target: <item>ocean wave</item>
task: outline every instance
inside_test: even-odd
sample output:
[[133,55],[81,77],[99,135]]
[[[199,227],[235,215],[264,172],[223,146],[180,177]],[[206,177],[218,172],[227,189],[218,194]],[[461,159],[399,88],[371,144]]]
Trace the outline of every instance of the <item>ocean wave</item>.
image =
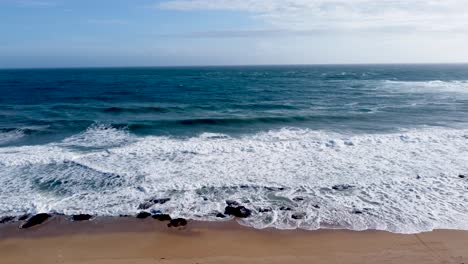
[[[468,130],[460,130],[436,128],[418,129],[386,134],[349,134],[289,128],[234,137],[222,134],[205,133],[195,137],[179,138],[156,136],[137,137],[127,131],[103,126],[93,126],[85,132],[58,143],[37,146],[5,147],[0,149],[0,215],[17,215],[27,212],[55,211],[69,214],[85,212],[100,215],[136,214],[139,204],[151,198],[170,198],[169,202],[149,207],[175,216],[201,220],[216,220],[216,214],[224,211],[225,200],[236,200],[252,210],[254,215],[240,222],[257,228],[273,227],[284,229],[300,228],[304,229],[341,228],[356,230],[376,229],[402,233],[413,233],[437,229],[468,229],[467,187],[468,181],[458,176],[468,173]],[[70,146],[86,146],[93,150],[69,148]]]
[[15,130],[8,130],[0,131],[0,146],[3,145],[13,143],[16,141],[17,141],[25,136],[25,132],[21,130],[17,129],[13,129]]
[[106,124],[95,124],[90,127],[84,132],[67,138],[63,140],[60,144],[64,146],[75,147],[100,148],[113,147],[117,146],[134,141],[134,137],[125,129],[119,129]]
[[468,95],[468,80],[452,81],[443,81],[439,80],[427,81],[398,81],[388,80],[384,82],[383,88],[389,91],[392,90],[400,92],[413,93],[438,93],[442,92],[447,93],[453,93],[465,95]]
[[173,123],[180,125],[188,126],[205,125],[226,125],[245,124],[268,123],[274,124],[289,123],[297,123],[318,120],[343,120],[351,118],[350,116],[338,115],[332,115],[321,113],[317,113],[316,115],[312,115],[282,116],[275,116],[253,117],[225,118],[198,118],[178,120],[164,121],[159,121],[170,124]]
[[103,112],[108,113],[120,114],[121,113],[129,113],[133,114],[138,113],[165,113],[169,111],[169,109],[160,107],[108,107],[110,108],[106,108],[102,109]]

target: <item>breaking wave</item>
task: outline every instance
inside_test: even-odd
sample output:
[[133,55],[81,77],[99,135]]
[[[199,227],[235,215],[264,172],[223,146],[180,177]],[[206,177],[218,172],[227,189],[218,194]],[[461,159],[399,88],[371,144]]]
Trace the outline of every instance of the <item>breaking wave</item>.
[[205,133],[195,137],[179,138],[156,136],[137,137],[126,130],[100,125],[96,125],[79,134],[56,143],[34,146],[16,146],[0,148],[0,215],[18,215],[28,212],[92,213],[99,215],[136,214],[141,203],[152,198],[171,198],[167,203],[153,205],[147,210],[157,210],[176,216],[202,220],[217,220],[216,214],[223,212],[226,200],[235,200],[252,210],[254,214],[241,223],[258,228],[272,227],[284,229],[300,228],[304,229],[341,228],[356,230],[376,229],[402,233],[412,233],[438,229],[468,229],[468,180],[458,176],[468,174],[468,130],[460,130],[436,128],[417,129],[387,134],[343,134],[325,131],[287,128],[236,137],[220,134]]
[[468,81],[443,81],[439,80],[429,81],[391,81],[389,80],[384,82],[382,88],[388,91],[392,90],[396,90],[400,92],[415,93],[451,93],[464,95],[468,95]]
[[0,146],[8,144],[13,143],[16,141],[17,141],[25,136],[25,134],[23,131],[19,130],[1,131],[0,129]]

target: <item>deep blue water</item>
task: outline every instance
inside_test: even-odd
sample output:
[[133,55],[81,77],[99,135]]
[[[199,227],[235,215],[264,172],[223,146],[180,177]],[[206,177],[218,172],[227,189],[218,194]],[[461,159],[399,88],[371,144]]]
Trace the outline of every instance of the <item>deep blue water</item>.
[[20,131],[28,136],[11,143],[18,144],[42,143],[61,139],[84,130],[94,124],[104,124],[119,128],[126,128],[133,133],[144,135],[194,135],[204,132],[217,132],[233,134],[254,132],[285,127],[296,127],[327,130],[345,130],[361,132],[381,132],[423,126],[466,127],[468,120],[468,65],[353,65],[347,66],[273,66],[239,67],[151,68],[5,70],[0,70],[0,132]]

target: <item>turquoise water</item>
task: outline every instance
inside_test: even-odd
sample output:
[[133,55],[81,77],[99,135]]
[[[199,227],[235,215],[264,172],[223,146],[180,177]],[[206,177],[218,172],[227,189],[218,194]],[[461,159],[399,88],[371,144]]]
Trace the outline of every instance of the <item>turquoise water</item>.
[[[53,211],[69,213],[83,212],[104,215],[132,214],[138,212],[138,204],[152,197],[171,198],[170,202],[150,208],[189,218],[216,220],[215,213],[223,211],[225,199],[237,200],[254,210],[253,216],[242,223],[258,227],[298,228],[313,229],[322,228],[379,229],[401,232],[416,232],[438,228],[468,229],[467,182],[458,176],[468,173],[468,65],[324,65],[309,66],[216,67],[0,70],[0,215],[18,215],[26,212]],[[333,189],[337,185],[349,185],[345,191]],[[291,219],[294,213],[304,215],[304,219]]]

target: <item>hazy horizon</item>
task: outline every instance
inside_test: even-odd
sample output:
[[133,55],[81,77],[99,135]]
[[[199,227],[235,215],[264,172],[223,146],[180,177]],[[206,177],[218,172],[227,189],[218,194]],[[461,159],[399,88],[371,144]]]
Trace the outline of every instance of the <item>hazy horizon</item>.
[[405,66],[416,65],[425,66],[448,65],[446,66],[455,65],[468,65],[468,62],[440,62],[436,63],[428,62],[419,63],[418,61],[413,63],[328,63],[294,64],[229,64],[207,65],[202,64],[184,65],[155,65],[141,66],[137,65],[129,66],[122,65],[108,66],[104,65],[100,66],[73,66],[43,67],[10,67],[0,68],[0,70],[49,70],[62,69],[133,69],[143,68],[141,69],[149,68],[147,69],[156,68],[222,68],[251,67],[302,67],[341,66],[374,66],[372,65],[381,66],[391,66],[398,65]]
[[377,2],[368,0],[258,0],[172,0],[106,1],[36,0],[0,0],[0,15],[2,19],[0,26],[0,69],[21,68],[136,67],[212,66],[285,65],[350,64],[447,64],[468,62],[468,50],[465,46],[468,41],[468,0],[429,1],[415,0],[402,2],[386,0]]

